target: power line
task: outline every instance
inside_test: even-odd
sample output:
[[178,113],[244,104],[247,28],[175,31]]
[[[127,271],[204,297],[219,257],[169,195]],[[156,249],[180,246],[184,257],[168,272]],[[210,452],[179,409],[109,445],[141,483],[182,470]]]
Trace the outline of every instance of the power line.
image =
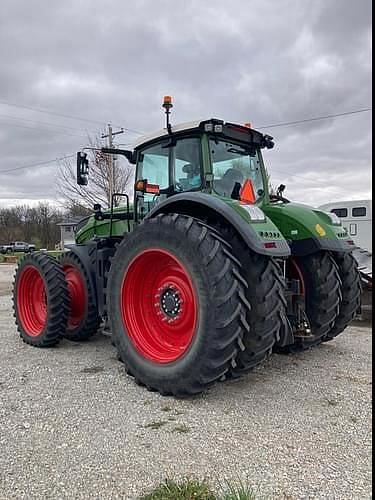
[[[58,116],[65,118],[77,120],[85,122],[100,124],[102,126],[106,123],[103,121],[94,120],[82,117],[79,117],[62,113],[57,112],[38,108],[30,106],[13,103],[4,100],[0,100],[0,104],[2,104],[19,108],[35,111],[41,113]],[[133,129],[122,127],[129,132],[136,133],[134,134],[142,135],[143,133]],[[121,128],[121,126],[118,127]]]
[[69,155],[42,162],[35,163],[21,166],[5,170],[0,170],[0,174],[8,173],[11,172],[27,168],[37,167],[49,164],[55,162],[60,161],[71,158],[75,156],[75,154],[70,154],[72,155]]
[[372,108],[365,108],[352,111],[334,114],[315,117],[299,120],[287,122],[282,122],[280,123],[256,127],[258,129],[267,129],[279,127],[288,126],[306,123],[340,117],[351,115],[368,112],[372,111]]
[[65,132],[46,128],[40,129],[33,127],[28,126],[14,123],[8,123],[7,125],[11,127],[16,127],[28,129],[37,132],[39,131],[48,132],[65,135],[74,137],[85,138],[87,139],[87,137],[82,135],[72,134]]
[[16,117],[11,115],[1,114],[0,115],[1,118],[6,118],[19,121],[26,122],[50,126],[58,128],[66,129],[70,130],[83,132],[88,133],[88,132],[97,133],[97,131],[89,131],[86,129],[73,127],[71,126],[59,124],[51,122],[47,122],[36,120],[20,117]]

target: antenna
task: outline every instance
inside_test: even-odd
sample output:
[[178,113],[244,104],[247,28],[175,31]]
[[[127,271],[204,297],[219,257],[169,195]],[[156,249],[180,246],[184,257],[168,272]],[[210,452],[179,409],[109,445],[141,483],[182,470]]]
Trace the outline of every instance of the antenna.
[[163,103],[162,107],[163,106],[165,110],[166,118],[166,127],[169,134],[172,134],[172,127],[170,123],[170,119],[171,109],[173,107],[172,98],[171,96],[164,96]]

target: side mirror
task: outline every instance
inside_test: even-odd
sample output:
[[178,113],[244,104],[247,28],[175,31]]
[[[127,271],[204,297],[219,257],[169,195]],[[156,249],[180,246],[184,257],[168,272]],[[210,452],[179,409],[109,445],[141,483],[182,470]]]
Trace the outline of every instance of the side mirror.
[[282,197],[284,192],[286,188],[286,186],[282,184],[277,188],[277,196]]
[[81,186],[87,186],[88,184],[89,170],[89,160],[88,162],[87,154],[82,152],[78,152],[77,155],[77,184]]

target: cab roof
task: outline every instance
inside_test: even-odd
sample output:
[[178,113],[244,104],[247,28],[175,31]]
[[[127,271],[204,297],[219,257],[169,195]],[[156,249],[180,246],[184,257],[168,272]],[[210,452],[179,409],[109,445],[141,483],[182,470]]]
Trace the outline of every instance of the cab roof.
[[[169,135],[168,130],[165,128],[160,130],[153,133],[141,136],[134,144],[134,148],[137,148],[142,145],[165,136],[167,137]],[[194,121],[190,122],[186,122],[176,125],[172,127],[172,132],[174,133],[187,131],[197,129],[200,127],[201,121]]]
[[[212,118],[206,120],[187,122],[171,126],[171,132],[173,136],[196,131],[201,133],[205,132],[224,137],[230,140],[245,142],[264,148],[265,147],[270,148],[274,147],[273,138],[268,135],[264,135],[260,132],[253,129],[248,126],[226,122],[222,120]],[[165,128],[151,134],[140,137],[134,144],[134,149],[138,149],[147,144],[158,140],[164,137],[167,138],[171,133]]]

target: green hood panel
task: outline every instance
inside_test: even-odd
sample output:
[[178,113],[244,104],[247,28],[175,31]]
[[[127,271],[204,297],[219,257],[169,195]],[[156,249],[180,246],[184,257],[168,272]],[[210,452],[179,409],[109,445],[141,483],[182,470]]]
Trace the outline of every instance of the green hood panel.
[[302,243],[308,240],[312,242],[312,246],[318,249],[336,251],[352,251],[354,246],[350,237],[342,225],[335,225],[328,214],[320,210],[302,204],[294,203],[274,203],[261,206],[264,211],[272,220],[286,239],[294,243],[296,247],[298,242]]
[[[75,238],[77,244],[83,244],[90,240],[96,236],[101,237],[105,237],[109,236],[110,230],[110,220],[107,219],[102,221],[96,220],[94,214],[83,222],[83,224],[78,226]],[[113,236],[122,236],[128,232],[128,221],[124,220],[116,220],[116,212],[124,213],[125,207],[121,206],[114,209],[114,213],[112,233]],[[130,220],[130,228],[132,231],[133,227],[134,221]],[[106,210],[103,214],[110,214],[110,210]],[[130,206],[130,212],[134,209]]]

